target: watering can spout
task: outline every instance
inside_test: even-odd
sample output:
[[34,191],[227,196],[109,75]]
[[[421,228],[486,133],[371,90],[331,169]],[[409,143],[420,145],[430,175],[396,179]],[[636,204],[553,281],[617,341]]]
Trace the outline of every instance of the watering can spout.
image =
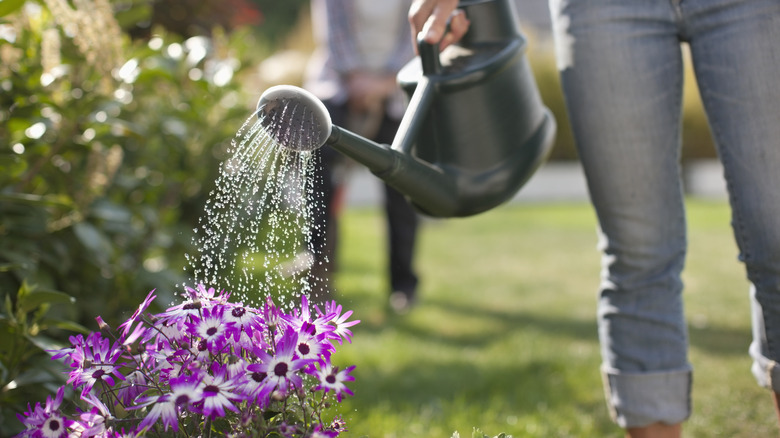
[[312,151],[326,144],[367,167],[370,171],[408,197],[421,212],[434,216],[452,216],[457,209],[455,180],[438,168],[383,144],[379,144],[333,124],[324,104],[308,91],[294,86],[282,85],[272,87],[264,92],[257,105],[257,114],[264,129],[282,146],[298,152]]
[[519,30],[512,0],[464,0],[460,3],[471,23],[470,30],[459,44],[450,46],[439,54],[438,47],[419,41],[419,56],[398,73],[398,82],[411,98],[392,145],[378,144],[333,124],[323,103],[306,90],[290,86],[271,87],[262,95],[258,104],[258,115],[265,129],[282,145],[298,151],[311,151],[326,144],[366,166],[377,176],[406,196],[420,212],[435,217],[470,216],[493,208],[511,199],[547,157],[552,146],[556,124],[549,110],[543,105],[532,73],[524,55],[525,39]]

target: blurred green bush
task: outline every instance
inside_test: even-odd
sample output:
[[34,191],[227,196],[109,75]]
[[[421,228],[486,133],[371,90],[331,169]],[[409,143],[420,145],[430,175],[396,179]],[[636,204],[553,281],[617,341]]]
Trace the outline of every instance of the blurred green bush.
[[[10,436],[18,426],[14,415],[29,403],[42,402],[65,379],[43,350],[61,345],[74,331],[97,328],[93,318],[100,314],[108,324],[116,324],[133,311],[149,290],[156,288],[163,304],[173,301],[176,288],[186,280],[186,254],[192,252],[192,236],[219,170],[219,164],[238,129],[251,115],[255,98],[242,87],[243,79],[255,74],[255,67],[271,52],[274,42],[262,36],[271,32],[278,37],[285,29],[265,26],[211,26],[201,35],[168,30],[155,18],[149,2],[139,0],[112,4],[105,0],[27,2],[19,0],[7,0],[0,4],[0,284],[3,305],[0,311],[0,436]],[[302,3],[297,0],[284,8],[286,24],[294,14],[288,8]],[[138,37],[138,22],[148,27],[148,37]]]

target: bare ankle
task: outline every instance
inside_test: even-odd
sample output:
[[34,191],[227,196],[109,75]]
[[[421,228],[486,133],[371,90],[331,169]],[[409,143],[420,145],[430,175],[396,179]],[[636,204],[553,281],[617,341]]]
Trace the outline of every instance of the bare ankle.
[[632,428],[627,428],[627,438],[677,438],[681,437],[681,425],[680,423],[672,425],[658,422],[647,426]]

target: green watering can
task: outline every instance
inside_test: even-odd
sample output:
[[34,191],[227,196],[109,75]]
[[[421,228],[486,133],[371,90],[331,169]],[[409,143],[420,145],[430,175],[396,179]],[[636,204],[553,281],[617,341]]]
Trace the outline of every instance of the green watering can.
[[420,212],[435,217],[463,217],[477,214],[495,207],[512,198],[548,156],[555,135],[555,120],[542,102],[533,76],[524,54],[526,41],[519,29],[513,3],[509,0],[473,0],[459,2],[471,23],[468,32],[461,41],[439,53],[437,46],[419,42],[419,56],[404,67],[397,76],[398,82],[410,97],[410,101],[392,145],[379,144],[332,124],[324,104],[310,93],[300,88],[283,85],[269,88],[258,101],[258,114],[265,128],[280,144],[297,151],[310,151],[327,144],[369,168],[375,175],[405,195]]

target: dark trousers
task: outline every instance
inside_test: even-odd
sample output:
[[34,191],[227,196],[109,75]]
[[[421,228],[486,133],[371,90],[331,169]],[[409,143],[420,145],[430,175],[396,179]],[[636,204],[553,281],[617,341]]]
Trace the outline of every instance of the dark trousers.
[[[315,269],[319,269],[321,276],[334,272],[337,267],[336,260],[336,250],[338,239],[338,208],[341,186],[334,172],[345,157],[327,145],[315,151],[319,163],[316,168],[313,186],[315,196],[310,247],[315,251]],[[387,239],[389,250],[388,265],[390,292],[401,291],[412,297],[416,292],[418,278],[413,265],[416,239],[419,222],[418,214],[401,193],[384,183],[384,206],[387,223]],[[370,140],[390,145],[401,122],[384,116],[377,134]],[[325,101],[334,124],[346,128],[347,110],[344,105],[335,106]]]

